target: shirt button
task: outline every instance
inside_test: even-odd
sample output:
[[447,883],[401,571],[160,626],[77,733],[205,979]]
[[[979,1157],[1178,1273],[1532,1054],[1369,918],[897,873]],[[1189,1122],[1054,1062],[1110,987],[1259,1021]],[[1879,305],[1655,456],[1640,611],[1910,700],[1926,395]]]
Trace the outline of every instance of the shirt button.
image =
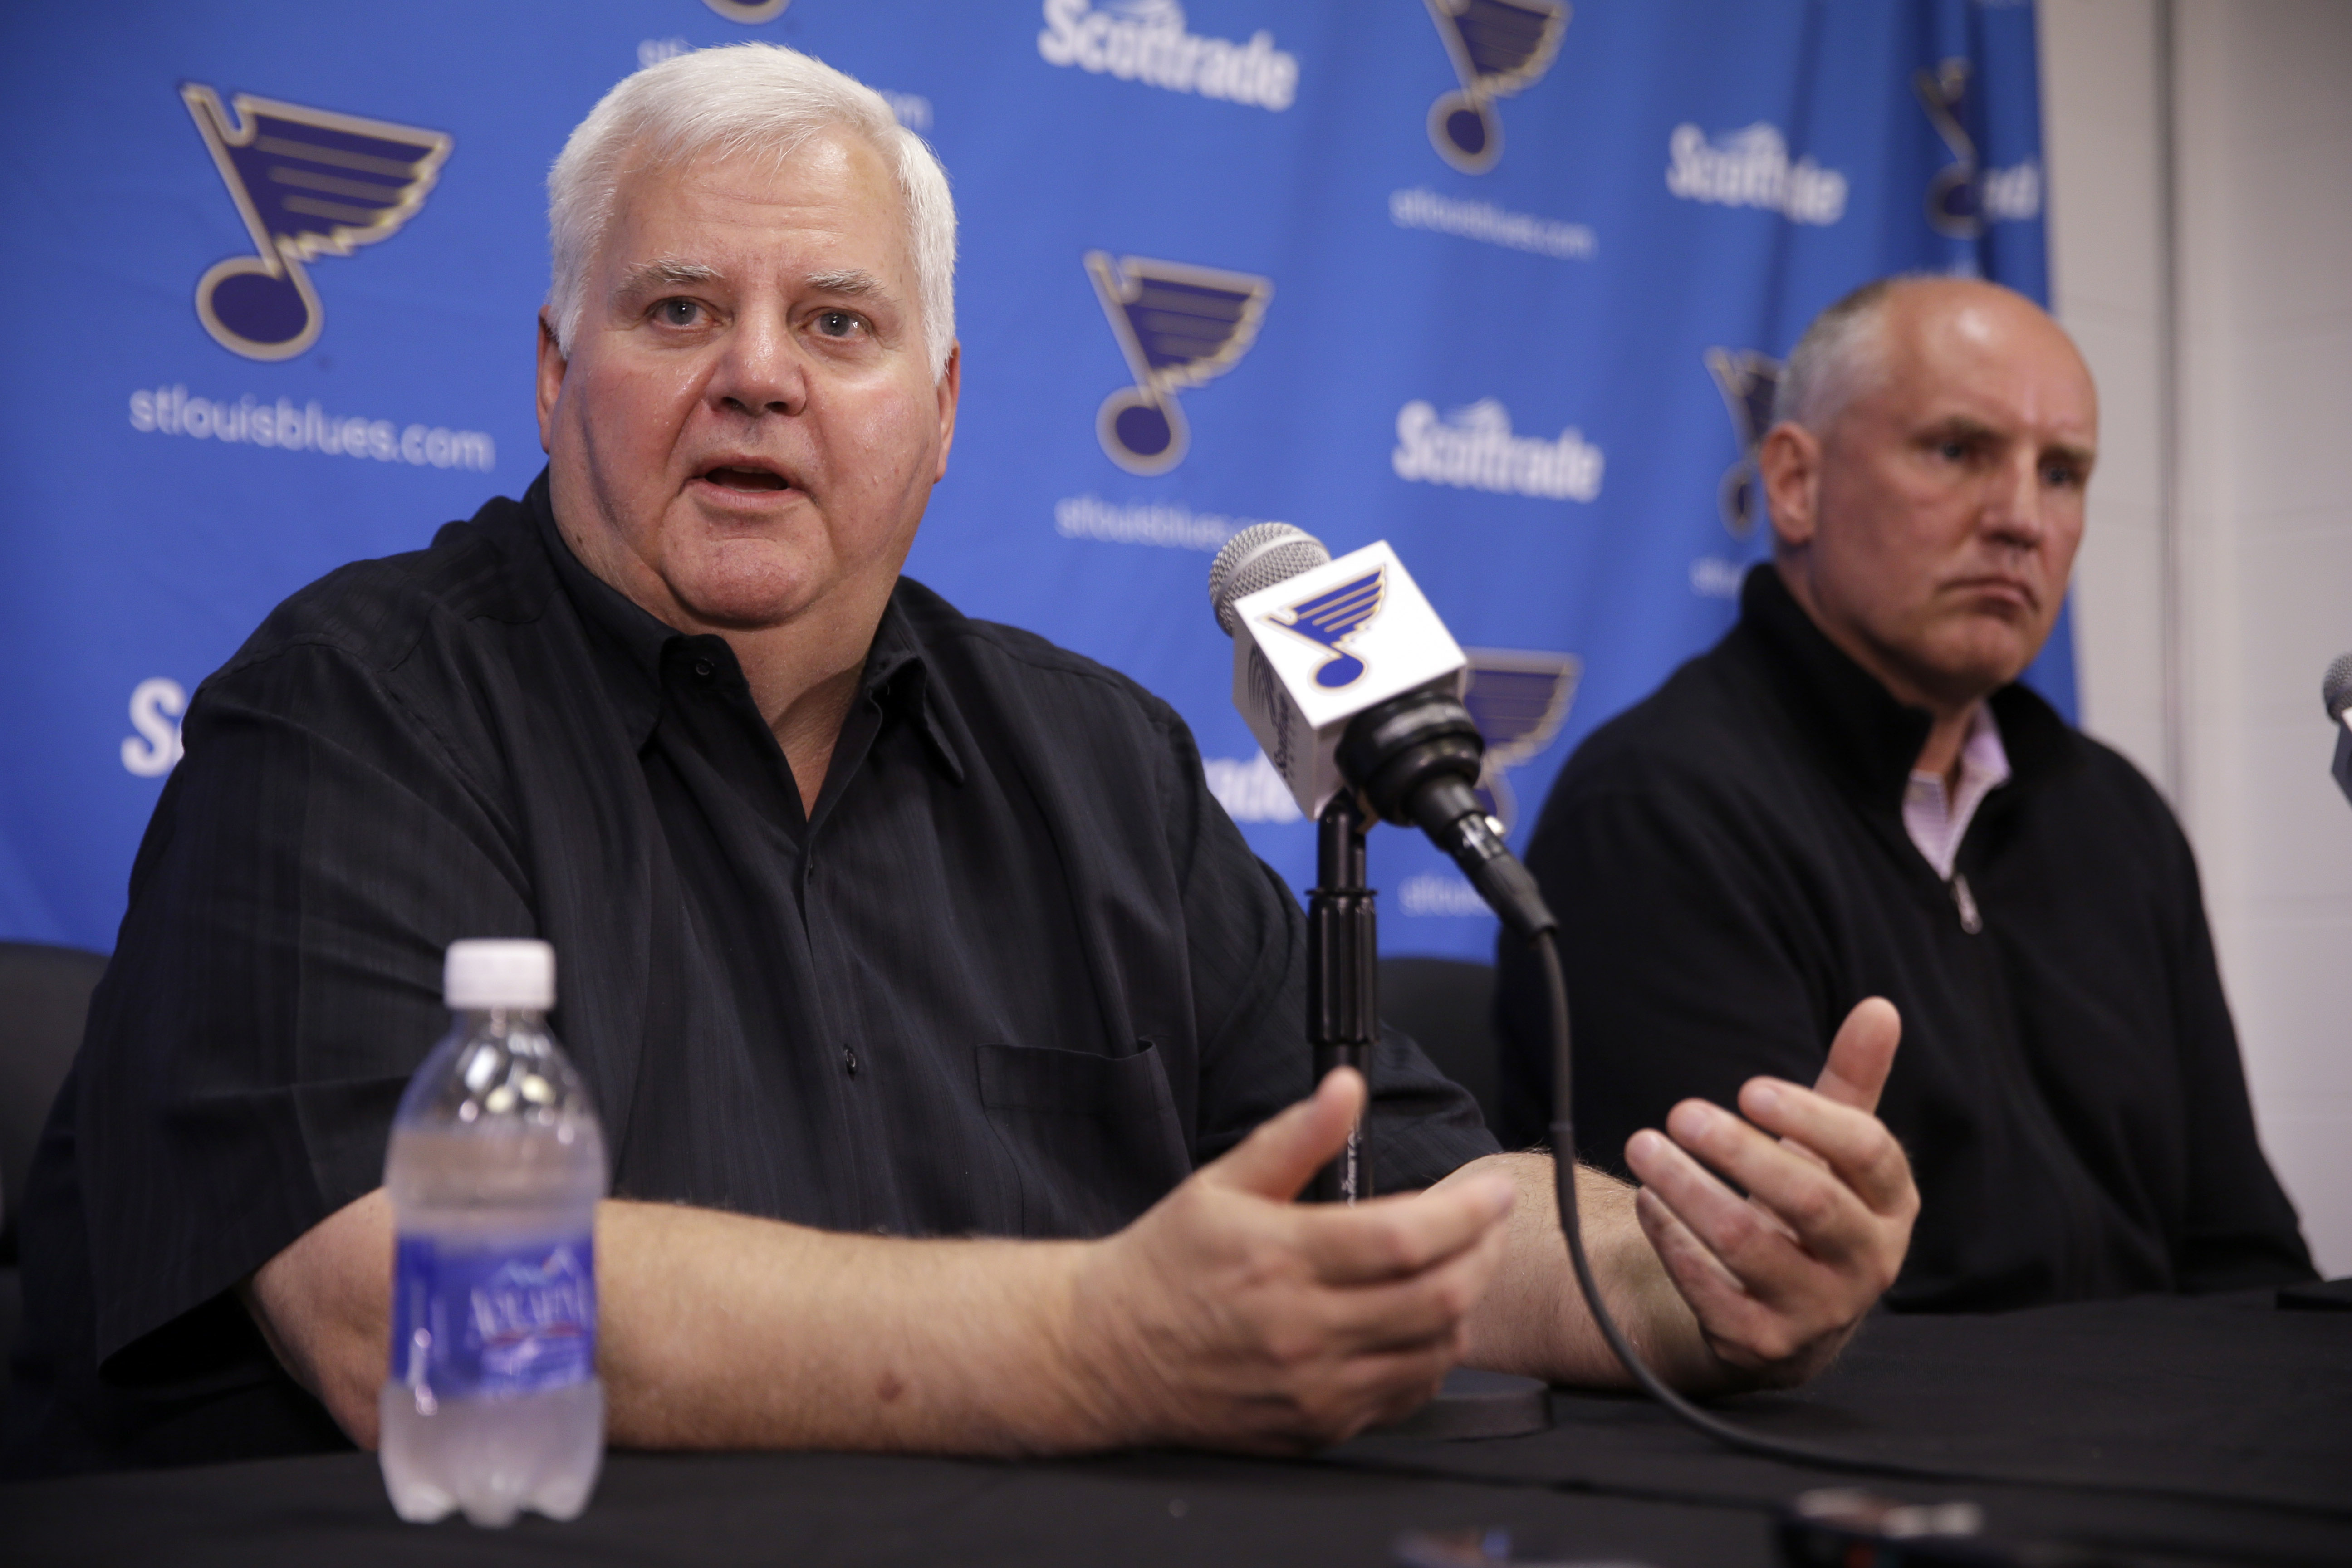
[[707,682],[712,679],[715,668],[709,659],[697,659],[692,666],[693,672],[698,679]]
[[843,1058],[845,1068],[847,1074],[854,1077],[858,1072],[858,1060],[853,1047],[844,1047]]

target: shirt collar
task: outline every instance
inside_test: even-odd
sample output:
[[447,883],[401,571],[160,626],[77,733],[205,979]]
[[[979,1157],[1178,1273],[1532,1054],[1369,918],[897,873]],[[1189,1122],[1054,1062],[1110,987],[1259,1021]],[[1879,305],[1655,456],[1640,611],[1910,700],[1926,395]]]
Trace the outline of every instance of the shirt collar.
[[[1810,733],[1838,775],[1872,805],[1899,811],[1916,759],[1933,724],[1927,710],[1905,705],[1823,634],[1790,592],[1771,563],[1753,566],[1743,584],[1738,635],[1748,637],[1764,653],[1766,668],[1797,722]],[[2063,718],[2032,689],[2014,682],[1990,694],[1983,711],[2017,784],[2025,786],[2080,763],[2083,742]]]
[[[602,633],[619,667],[609,682],[635,742],[641,748],[652,734],[663,700],[662,670],[667,648],[690,636],[667,625],[590,571],[572,552],[553,519],[547,470],[543,469],[523,498],[556,575],[584,620]],[[859,687],[859,699],[919,724],[938,763],[954,783],[962,784],[965,770],[942,719],[949,697],[930,678],[930,667],[918,632],[901,605],[902,591],[894,586],[868,651]]]
[[1958,848],[1976,813],[1988,795],[2009,780],[2011,770],[1991,708],[1981,702],[1974,710],[1958,758],[1957,776],[1948,791],[1944,776],[1915,770],[1909,777],[1903,803],[1904,824],[1910,838],[1942,879],[1949,880],[1954,872]]

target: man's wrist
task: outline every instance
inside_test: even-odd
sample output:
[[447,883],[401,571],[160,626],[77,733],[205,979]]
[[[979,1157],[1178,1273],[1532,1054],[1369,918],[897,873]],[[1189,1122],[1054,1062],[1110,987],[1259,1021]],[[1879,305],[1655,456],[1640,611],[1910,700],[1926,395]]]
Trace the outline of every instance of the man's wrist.
[[1136,1324],[1117,1254],[1118,1236],[1082,1242],[1054,1244],[1054,1273],[1045,1332],[1057,1398],[1071,1449],[1127,1447],[1150,1438],[1150,1424],[1140,1419],[1136,1374],[1139,1359],[1131,1342]]

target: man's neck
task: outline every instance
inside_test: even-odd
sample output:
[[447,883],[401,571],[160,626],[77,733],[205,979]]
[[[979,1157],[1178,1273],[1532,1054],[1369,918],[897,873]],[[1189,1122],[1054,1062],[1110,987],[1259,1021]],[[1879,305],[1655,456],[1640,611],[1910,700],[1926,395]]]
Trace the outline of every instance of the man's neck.
[[830,760],[857,692],[866,661],[862,647],[856,661],[811,681],[806,679],[806,668],[790,659],[763,657],[783,652],[762,645],[759,637],[723,634],[742,665],[754,699],[782,751],[796,784],[805,815],[813,815],[829,770]]
[[1965,746],[1977,714],[1981,706],[1981,700],[1951,715],[1932,710],[1933,722],[1927,738],[1912,767],[1915,773],[1931,774],[1943,782],[1948,797],[1957,791]]
[[1942,781],[1948,792],[1956,789],[1964,748],[1978,711],[1985,700],[1982,694],[1958,703],[1925,689],[1864,641],[1824,618],[1815,605],[1811,585],[1801,567],[1783,557],[1774,563],[1781,580],[1807,617],[1827,638],[1900,703],[1927,711],[1931,717],[1931,729],[1911,769],[1915,773],[1932,774]]
[[755,704],[782,749],[806,813],[813,813],[860,681],[870,647],[896,581],[839,586],[781,624],[752,627],[710,624],[678,602],[659,577],[600,534],[566,527],[559,512],[558,530],[582,565],[666,625],[690,635],[717,635],[728,643],[742,670]]

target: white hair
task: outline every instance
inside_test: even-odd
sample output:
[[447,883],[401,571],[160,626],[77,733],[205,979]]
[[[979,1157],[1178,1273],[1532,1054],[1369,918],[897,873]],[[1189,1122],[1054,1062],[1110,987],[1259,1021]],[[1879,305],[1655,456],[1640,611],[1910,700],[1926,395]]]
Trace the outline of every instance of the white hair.
[[671,167],[702,157],[763,156],[779,167],[815,134],[837,127],[859,136],[892,166],[908,218],[926,349],[934,379],[943,374],[954,339],[955,214],[945,172],[925,141],[901,126],[880,94],[814,58],[777,45],[746,43],[686,53],[636,71],[613,88],[572,133],[548,176],[551,275],[547,305],[559,350],[569,353],[584,309],[588,271],[613,222],[617,189],[625,176],[646,169]]
[[1848,292],[1816,316],[1790,354],[1776,388],[1771,412],[1772,423],[1792,423],[1820,434],[1859,395],[1874,388],[1885,374],[1885,310],[1898,289],[1933,275],[1907,274],[1876,279]]

